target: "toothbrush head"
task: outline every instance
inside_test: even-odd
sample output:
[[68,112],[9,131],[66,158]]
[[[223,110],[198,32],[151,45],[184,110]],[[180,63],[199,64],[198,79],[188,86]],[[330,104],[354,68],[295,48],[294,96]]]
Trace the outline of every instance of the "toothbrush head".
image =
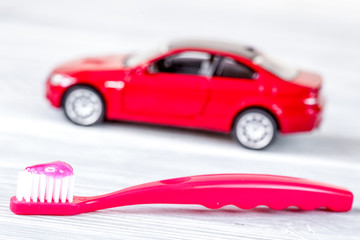
[[17,201],[49,203],[53,202],[55,203],[62,202],[60,203],[72,202],[73,200],[74,176],[72,167],[67,163],[59,161],[57,161],[50,163],[36,165],[25,168],[23,171],[19,172],[18,179],[16,197]]

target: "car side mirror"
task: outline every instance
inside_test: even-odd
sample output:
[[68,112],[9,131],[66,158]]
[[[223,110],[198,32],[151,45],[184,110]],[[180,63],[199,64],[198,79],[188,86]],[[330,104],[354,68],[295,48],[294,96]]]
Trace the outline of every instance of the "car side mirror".
[[146,67],[146,71],[151,74],[154,74],[158,72],[156,67],[155,64],[151,63],[153,64],[151,64]]

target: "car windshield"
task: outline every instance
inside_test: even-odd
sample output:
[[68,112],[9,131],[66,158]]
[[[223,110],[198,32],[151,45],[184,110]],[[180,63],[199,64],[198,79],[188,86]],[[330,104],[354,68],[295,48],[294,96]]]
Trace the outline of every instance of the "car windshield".
[[133,67],[145,62],[161,54],[165,53],[167,49],[165,46],[162,46],[160,47],[149,49],[132,54],[125,60],[125,66],[129,67]]
[[284,80],[289,81],[293,80],[298,75],[298,71],[297,69],[290,66],[285,65],[274,60],[262,54],[259,54],[254,58],[253,63],[263,68],[273,74]]

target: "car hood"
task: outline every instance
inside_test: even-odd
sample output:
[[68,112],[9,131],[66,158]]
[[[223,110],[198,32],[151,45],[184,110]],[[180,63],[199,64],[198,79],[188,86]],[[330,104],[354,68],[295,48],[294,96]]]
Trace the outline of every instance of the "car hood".
[[96,71],[117,70],[122,69],[124,66],[124,62],[126,55],[111,55],[113,56],[108,56],[92,57],[80,59],[68,62],[65,63],[57,67],[54,71],[54,72],[71,74],[83,71]]
[[322,85],[322,77],[318,74],[306,71],[304,71],[300,70],[297,76],[292,82],[293,83],[303,86],[315,89],[320,89]]

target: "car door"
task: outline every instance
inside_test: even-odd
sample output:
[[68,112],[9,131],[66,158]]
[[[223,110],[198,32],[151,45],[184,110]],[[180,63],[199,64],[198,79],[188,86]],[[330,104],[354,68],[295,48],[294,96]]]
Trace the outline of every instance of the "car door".
[[192,118],[198,116],[203,110],[207,101],[209,90],[209,86],[208,71],[210,67],[210,61],[211,55],[204,52],[184,51],[158,60],[145,69],[131,73],[126,89],[124,98],[125,112],[142,116],[180,118]]
[[250,103],[259,102],[263,89],[260,75],[253,69],[241,62],[231,57],[225,56],[220,56],[220,62],[212,78],[212,89],[213,87],[212,97],[208,107],[210,114],[214,118],[218,118],[219,123],[220,122],[225,119],[232,118],[240,108]]

